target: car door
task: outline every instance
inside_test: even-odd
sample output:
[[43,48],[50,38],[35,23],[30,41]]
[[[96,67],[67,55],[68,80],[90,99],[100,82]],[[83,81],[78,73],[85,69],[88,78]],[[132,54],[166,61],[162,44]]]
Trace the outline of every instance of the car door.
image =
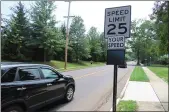
[[48,82],[42,79],[41,80],[41,75],[43,74],[40,74],[39,69],[38,67],[21,67],[23,68],[19,68],[18,73],[20,83],[23,85],[20,89],[22,91],[22,95],[27,103],[27,105],[31,108],[35,108],[39,106],[43,106],[45,103],[47,95],[46,85]]
[[12,68],[8,70],[4,73],[2,71],[3,71],[3,67],[1,70],[1,75],[2,75],[1,80],[1,101],[2,105],[6,105],[5,104],[20,98],[21,92],[16,89],[21,87],[23,86],[21,84],[16,82],[15,80],[17,68]]
[[67,83],[65,79],[62,77],[61,76],[59,73],[52,69],[47,67],[41,67],[41,71],[43,75],[45,80],[50,83],[47,84],[48,97],[47,95],[47,99],[48,98],[47,102],[53,101],[57,99],[58,98],[62,97],[64,95],[66,83]]

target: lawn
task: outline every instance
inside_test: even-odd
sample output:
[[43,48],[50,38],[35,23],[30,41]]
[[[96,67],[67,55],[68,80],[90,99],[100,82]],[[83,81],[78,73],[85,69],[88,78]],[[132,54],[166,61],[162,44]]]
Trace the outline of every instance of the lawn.
[[164,66],[160,66],[162,67],[158,66],[158,67],[153,65],[153,66],[148,67],[151,71],[155,73],[157,76],[161,78],[168,83],[168,67]]
[[[42,64],[46,64],[51,66],[55,68],[56,69],[58,69],[58,71],[64,71],[73,70],[81,69],[90,67],[101,66],[105,65],[107,63],[101,62],[93,62],[92,64],[88,61],[81,61],[78,63],[72,63],[68,62],[67,65],[67,69],[65,70],[64,67],[64,63],[65,65],[64,61],[51,60],[50,62],[29,62],[27,63]],[[8,61],[4,60],[1,62],[10,62],[12,61]]]
[[136,81],[149,82],[149,80],[147,76],[143,70],[142,67],[138,66],[137,65],[131,75],[130,80],[131,81]]
[[[101,62],[93,62],[93,64],[89,63],[91,62],[85,61],[81,61],[78,63],[72,63],[68,62],[67,65],[67,70],[64,69],[64,61],[60,61],[52,60],[49,62],[44,63],[52,66],[60,71],[74,70],[79,69],[86,68],[90,67],[99,66],[105,65],[105,63]],[[42,61],[41,63],[43,63]]]
[[127,111],[131,112],[132,111],[136,111],[138,106],[136,102],[137,101],[128,100],[130,101],[120,101],[117,106],[117,111]]
[[151,67],[167,67],[167,66],[160,64],[152,64]]

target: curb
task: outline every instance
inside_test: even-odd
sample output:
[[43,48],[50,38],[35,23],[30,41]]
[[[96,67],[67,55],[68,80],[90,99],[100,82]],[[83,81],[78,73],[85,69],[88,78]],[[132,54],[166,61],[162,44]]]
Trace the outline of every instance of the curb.
[[[129,82],[130,77],[129,77],[121,93],[119,98],[117,100],[117,104],[116,104],[117,106],[120,100],[121,100],[124,95],[125,92],[127,88],[127,86]],[[132,73],[135,68],[134,68],[131,73],[132,75]],[[112,111],[112,108],[109,110]]]
[[128,85],[130,77],[129,77],[125,85],[125,86],[122,91],[119,98],[122,99],[120,98],[124,98],[123,97]]
[[[127,81],[121,93],[119,98],[122,99],[127,88],[131,75],[130,76]],[[131,73],[132,75],[133,70],[134,72],[135,66]]]
[[[129,82],[130,77],[129,77],[121,93],[119,98],[116,100],[117,102],[118,103],[116,104],[117,106],[119,102],[122,98],[123,97],[126,90],[127,86]],[[112,108],[109,110],[112,111]]]

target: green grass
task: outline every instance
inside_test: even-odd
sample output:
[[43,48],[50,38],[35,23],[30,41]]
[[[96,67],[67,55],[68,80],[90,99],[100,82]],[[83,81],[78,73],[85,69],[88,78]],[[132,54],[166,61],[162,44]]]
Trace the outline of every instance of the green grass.
[[167,67],[167,66],[160,64],[151,64],[151,67]]
[[135,102],[137,101],[128,100],[130,101],[120,101],[117,106],[117,111],[127,111],[131,112],[132,111],[136,111],[138,107],[137,103]]
[[[106,64],[102,62],[93,62],[93,64],[92,64],[88,61],[79,61],[79,63],[72,63],[68,62],[67,65],[67,69],[65,70],[64,67],[64,61],[51,60],[50,62],[32,62],[30,63],[42,64],[46,64],[51,66],[57,69],[59,70],[57,71],[64,71],[73,70],[81,69],[90,67],[101,66]],[[9,62],[11,61],[7,61],[3,60],[2,62]]]
[[136,81],[149,82],[149,80],[147,76],[143,70],[142,67],[138,66],[137,65],[131,75],[130,80],[131,81]]
[[168,83],[168,67],[166,66],[158,66],[158,67],[153,65],[153,66],[148,67],[151,71],[155,73],[158,77],[162,78],[164,81]]
[[[68,62],[67,65],[67,70],[64,69],[64,61],[60,61],[52,60],[49,62],[47,62],[43,64],[47,64],[59,70],[59,71],[63,71],[74,70],[86,68],[91,67],[97,66],[101,66],[105,64],[106,63],[100,62],[93,62],[93,64],[89,63],[91,62],[85,61],[81,61],[78,63],[72,63]],[[42,61],[41,63],[43,63]]]

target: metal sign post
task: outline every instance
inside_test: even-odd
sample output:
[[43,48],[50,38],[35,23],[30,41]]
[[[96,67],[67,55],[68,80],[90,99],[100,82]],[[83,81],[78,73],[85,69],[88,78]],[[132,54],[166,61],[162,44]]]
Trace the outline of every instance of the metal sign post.
[[116,112],[116,107],[117,89],[117,75],[118,65],[123,65],[125,61],[125,38],[130,38],[131,17],[131,6],[121,6],[123,7],[106,8],[105,11],[105,15],[104,32],[104,36],[107,40],[108,44],[107,57],[107,65],[114,65],[114,72],[113,89],[113,112]]
[[113,107],[112,105],[113,109],[113,112],[116,112],[116,104],[117,90],[117,75],[118,65],[114,65],[114,77],[113,86],[114,84],[113,89]]

